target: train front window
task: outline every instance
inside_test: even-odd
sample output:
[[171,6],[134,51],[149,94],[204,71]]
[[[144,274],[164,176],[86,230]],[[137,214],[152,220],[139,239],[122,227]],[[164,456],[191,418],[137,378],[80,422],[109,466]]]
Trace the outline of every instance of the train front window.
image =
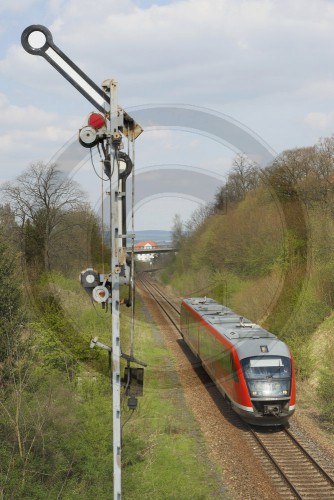
[[251,397],[259,398],[268,397],[286,397],[290,395],[291,367],[291,361],[288,357],[267,356],[246,358],[241,361],[245,377]]
[[269,378],[282,379],[291,377],[291,362],[289,358],[285,357],[263,356],[258,357],[246,358],[241,361],[243,369],[246,379],[265,379]]

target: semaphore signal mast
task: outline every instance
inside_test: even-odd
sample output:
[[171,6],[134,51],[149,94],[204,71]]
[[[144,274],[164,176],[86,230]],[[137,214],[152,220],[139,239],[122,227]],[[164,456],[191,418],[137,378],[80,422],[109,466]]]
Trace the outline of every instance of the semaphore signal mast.
[[[79,130],[79,140],[82,146],[90,149],[96,146],[101,146],[103,153],[104,172],[110,183],[111,258],[111,272],[107,274],[99,273],[90,268],[81,272],[81,283],[94,301],[106,308],[111,304],[112,322],[112,348],[100,343],[97,338],[92,339],[90,347],[99,347],[107,350],[112,360],[113,428],[113,456],[114,500],[121,500],[121,408],[120,403],[122,383],[125,387],[125,394],[129,396],[128,405],[132,411],[137,407],[136,395],[142,395],[143,377],[143,368],[133,368],[130,363],[136,363],[143,367],[147,365],[133,357],[134,309],[132,315],[130,356],[121,352],[120,329],[120,285],[128,285],[132,290],[131,299],[126,304],[134,307],[133,293],[134,289],[134,268],[133,249],[131,262],[128,262],[126,250],[126,223],[125,218],[126,196],[125,183],[128,176],[133,170],[133,163],[129,155],[120,150],[124,147],[122,141],[124,134],[132,144],[143,131],[142,127],[117,104],[117,82],[111,79],[105,80],[100,88],[72,61],[54,44],[51,32],[43,25],[31,25],[24,30],[21,37],[22,46],[29,54],[42,56],[88,100],[100,113],[93,112],[89,115],[84,126]],[[120,364],[121,357],[125,359],[127,364],[123,380],[121,377]]]

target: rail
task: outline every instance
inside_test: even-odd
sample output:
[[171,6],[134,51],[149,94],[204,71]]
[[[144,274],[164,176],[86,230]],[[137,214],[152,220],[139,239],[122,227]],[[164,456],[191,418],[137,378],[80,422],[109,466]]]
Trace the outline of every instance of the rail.
[[309,453],[292,433],[289,429],[284,428],[279,432],[273,433],[263,430],[260,432],[249,426],[250,431],[268,458],[275,467],[277,471],[296,498],[300,499],[317,500],[334,499],[334,480],[324,469],[316,459]]
[[[137,280],[143,285],[146,290],[156,302],[178,331],[182,336],[179,326],[176,321],[172,318],[171,314],[167,310],[164,304],[163,306],[162,300],[172,308],[176,312],[178,316],[180,316],[180,312],[176,306],[154,285],[145,277],[145,279],[142,274],[137,276]],[[156,300],[156,296],[157,292],[161,297],[160,301]]]

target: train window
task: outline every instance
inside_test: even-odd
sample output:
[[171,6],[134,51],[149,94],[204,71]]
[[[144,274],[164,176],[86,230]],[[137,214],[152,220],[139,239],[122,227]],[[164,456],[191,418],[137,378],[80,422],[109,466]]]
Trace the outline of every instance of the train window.
[[188,334],[190,338],[191,338],[193,342],[197,342],[198,329],[198,325],[196,319],[191,316],[190,315],[189,321]]
[[242,365],[250,395],[253,398],[276,397],[289,397],[291,388],[291,361],[288,357],[272,356],[264,356],[258,357],[248,358],[241,360]]
[[231,372],[231,367],[230,358],[228,353],[229,352],[225,350],[221,355],[221,362],[223,369],[226,373],[226,374],[230,374]]
[[210,332],[202,325],[199,326],[200,340],[200,350],[202,359],[206,361],[206,363],[211,364],[215,362],[220,356],[220,344],[214,336],[212,336]]
[[241,361],[243,369],[246,379],[259,379],[276,378],[274,379],[291,378],[291,361],[289,358],[281,356],[280,357],[274,356],[262,356],[258,357],[246,358]]
[[[219,356],[221,365],[223,369],[227,376],[232,376],[233,380],[238,383],[240,381],[239,380],[232,354],[228,349],[224,349],[220,354]],[[221,344],[220,347],[222,347]]]

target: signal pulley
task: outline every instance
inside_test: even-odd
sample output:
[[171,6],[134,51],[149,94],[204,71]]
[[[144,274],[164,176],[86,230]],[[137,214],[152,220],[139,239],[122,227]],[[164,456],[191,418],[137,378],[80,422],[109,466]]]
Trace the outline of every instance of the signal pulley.
[[97,133],[96,129],[95,129],[90,126],[84,126],[79,132],[79,141],[82,146],[88,148],[94,147],[97,143]]

